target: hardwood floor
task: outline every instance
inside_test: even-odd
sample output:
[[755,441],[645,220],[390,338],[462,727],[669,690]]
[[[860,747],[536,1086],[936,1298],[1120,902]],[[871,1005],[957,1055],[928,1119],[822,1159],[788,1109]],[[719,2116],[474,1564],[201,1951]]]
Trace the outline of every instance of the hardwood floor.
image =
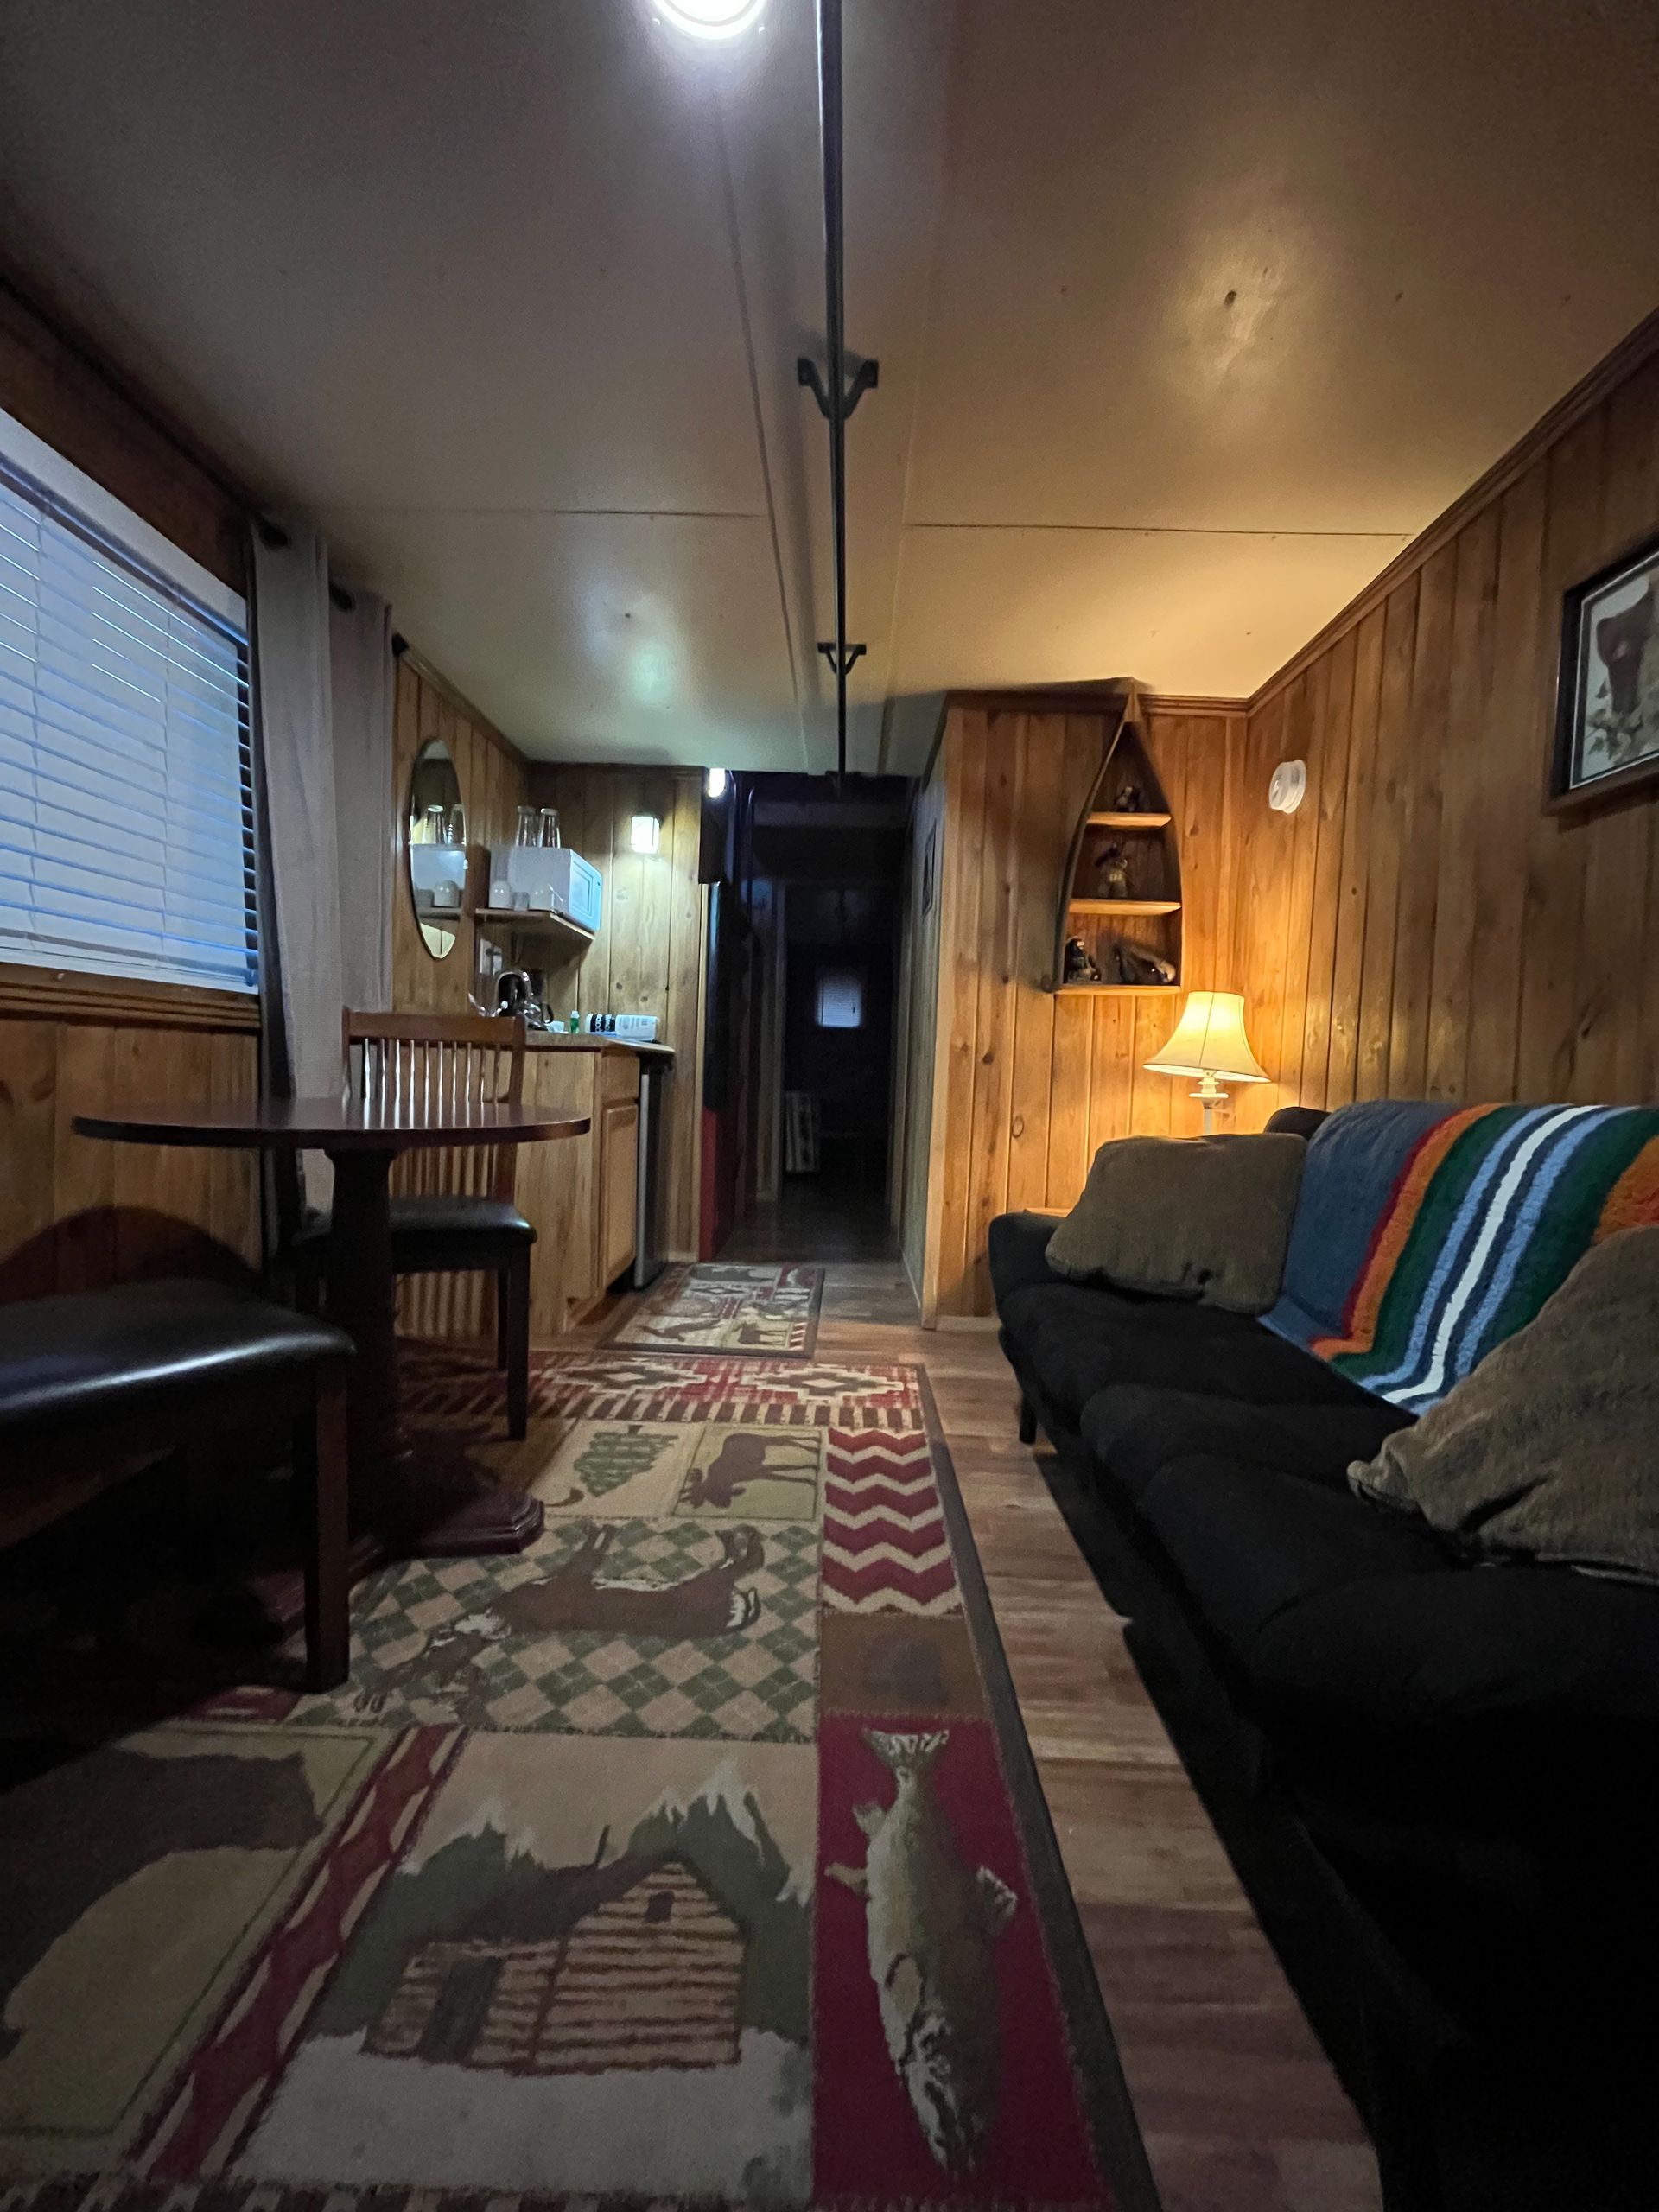
[[989,1328],[921,1331],[903,1271],[889,1262],[829,1265],[818,1356],[917,1358],[925,1366],[961,1484],[1031,1741],[1166,2212],[1375,2212],[1380,2202],[1375,2162],[1360,2124],[1306,2022],[1140,1680],[1115,1615],[1076,1550],[1031,1451],[1017,1443],[1014,1383]]

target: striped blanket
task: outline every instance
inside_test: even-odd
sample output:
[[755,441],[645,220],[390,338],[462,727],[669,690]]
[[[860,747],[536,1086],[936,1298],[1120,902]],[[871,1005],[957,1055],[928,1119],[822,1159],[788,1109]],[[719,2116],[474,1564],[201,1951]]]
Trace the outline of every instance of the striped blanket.
[[1280,1303],[1264,1318],[1270,1328],[1318,1354],[1364,1388],[1415,1414],[1435,1403],[1497,1344],[1529,1322],[1586,1249],[1621,1228],[1659,1222],[1659,1109],[1570,1106],[1486,1105],[1452,1110],[1439,1105],[1377,1101],[1339,1110],[1310,1141]]

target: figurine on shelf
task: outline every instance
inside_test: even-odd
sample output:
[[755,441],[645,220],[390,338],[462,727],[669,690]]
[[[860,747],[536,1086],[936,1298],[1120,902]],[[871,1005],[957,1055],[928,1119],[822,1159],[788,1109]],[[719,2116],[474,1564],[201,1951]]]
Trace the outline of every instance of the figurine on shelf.
[[1114,947],[1114,961],[1118,982],[1124,985],[1173,985],[1176,980],[1176,970],[1173,963],[1159,955],[1119,940]]
[[1122,841],[1114,839],[1103,846],[1096,860],[1096,896],[1107,899],[1128,899],[1131,895],[1128,848]]
[[1114,810],[1122,813],[1137,813],[1144,810],[1144,800],[1141,788],[1131,779],[1122,783],[1120,786],[1114,802]]
[[1065,940],[1063,981],[1065,984],[1097,983],[1102,980],[1099,969],[1081,938],[1071,936]]

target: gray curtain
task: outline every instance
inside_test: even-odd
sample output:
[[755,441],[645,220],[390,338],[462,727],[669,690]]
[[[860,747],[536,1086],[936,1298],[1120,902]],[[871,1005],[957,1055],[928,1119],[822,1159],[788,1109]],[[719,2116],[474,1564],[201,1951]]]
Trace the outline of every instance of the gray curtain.
[[[327,548],[318,532],[302,522],[284,520],[279,531],[253,530],[253,642],[273,929],[268,935],[267,1015],[273,1026],[272,1075],[277,1088],[298,1097],[335,1097],[341,1081],[340,1033],[343,990],[332,717],[330,618]],[[303,1195],[313,1205],[327,1204],[331,1179],[325,1160],[306,1159]]]
[[362,1010],[387,1010],[391,1006],[391,912],[393,854],[391,782],[394,674],[390,609],[384,601],[353,585],[345,608],[335,601],[330,620],[333,734],[341,979],[345,1005]]

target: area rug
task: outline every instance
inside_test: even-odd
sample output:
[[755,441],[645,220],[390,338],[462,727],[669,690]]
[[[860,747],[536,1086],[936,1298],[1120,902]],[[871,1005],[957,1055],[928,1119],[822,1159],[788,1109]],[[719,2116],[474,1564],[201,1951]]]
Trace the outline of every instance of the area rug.
[[809,1357],[815,1349],[823,1287],[823,1268],[809,1265],[770,1266],[709,1263],[671,1267],[643,1298],[625,1302],[604,1337],[607,1344],[629,1349],[679,1352],[750,1352]]
[[[602,1353],[537,1361],[530,1437],[499,1442],[499,1377],[448,1353],[424,1357],[410,1395],[428,1444],[542,1497],[547,1530],[525,1555],[385,1567],[357,1592],[352,1681],[325,1698],[283,1686],[294,1654],[194,1688],[178,1594],[119,1586],[132,1546],[102,1574],[105,1616],[54,1580],[49,1548],[0,1589],[7,1792],[0,1797],[0,2158],[5,2212],[522,2212],[541,2206],[1150,2206],[1144,2158],[1007,1675],[956,1483],[917,1367]],[[176,1678],[171,1704],[124,1734],[114,1717],[143,1675]],[[111,1719],[92,1726],[102,1666]]]

